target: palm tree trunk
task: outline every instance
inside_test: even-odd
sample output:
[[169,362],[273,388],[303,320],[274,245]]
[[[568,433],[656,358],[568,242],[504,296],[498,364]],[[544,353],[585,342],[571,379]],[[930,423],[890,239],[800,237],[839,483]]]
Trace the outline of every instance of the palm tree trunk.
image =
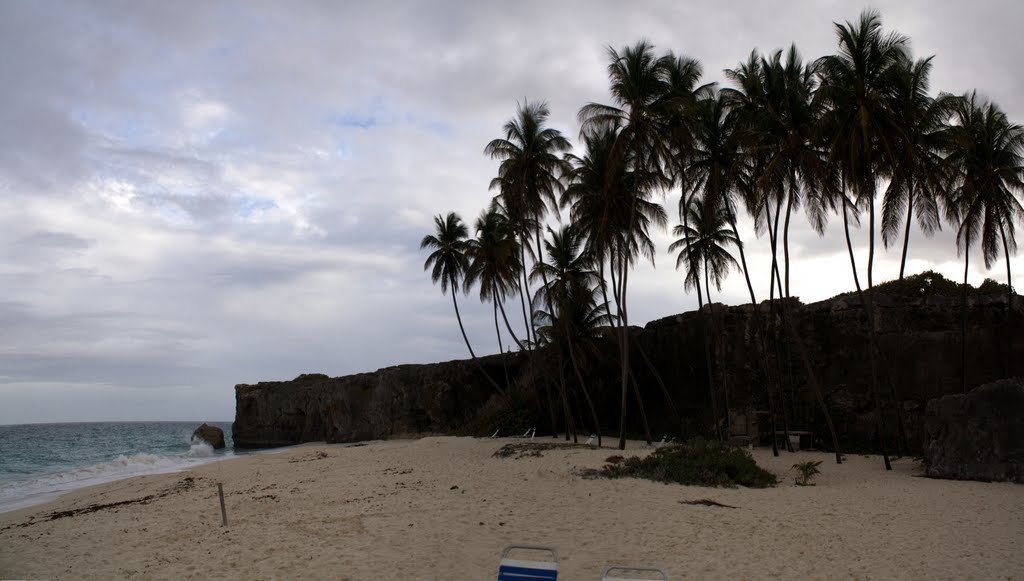
[[[529,242],[528,236],[520,234],[521,272],[523,291],[520,295],[522,309],[527,338],[531,345],[536,345],[536,330],[533,324],[532,312],[533,310],[532,299],[532,295],[530,291],[526,269],[526,247]],[[527,298],[530,300],[530,312],[528,317],[526,303]]]
[[509,397],[506,391],[498,385],[480,364],[470,344],[466,335],[457,303],[456,297],[455,286],[451,284],[453,303],[460,329],[466,345],[470,353],[472,361],[481,373],[495,389],[498,393],[507,398]]
[[908,188],[908,210],[906,220],[904,242],[902,251],[900,271],[898,280],[902,281],[904,277],[911,227],[914,201],[914,185],[911,179]]
[[[866,313],[869,338],[869,355],[871,379],[871,390],[879,431],[879,442],[886,470],[892,470],[887,448],[887,433],[886,424],[880,401],[878,388],[877,341],[874,325],[873,304],[870,291],[866,296],[859,283],[849,231],[847,213],[847,200],[845,194],[845,178],[843,179],[844,190],[840,193],[843,197],[844,225],[852,269],[859,298]],[[874,251],[874,198],[873,191],[869,201],[869,226],[870,230],[869,241],[868,290],[872,290],[872,271]]]
[[[766,228],[769,238],[772,256],[770,275],[770,294],[769,298],[770,312],[770,318],[775,339],[775,357],[780,397],[780,406],[782,410],[784,443],[788,452],[793,452],[789,436],[790,427],[789,418],[789,412],[786,400],[786,383],[783,371],[783,353],[788,362],[788,352],[784,352],[785,341],[781,338],[774,317],[775,304],[774,297],[774,291],[777,280],[780,298],[783,292],[779,269],[777,236],[779,217],[782,211],[777,210],[773,221],[768,198],[766,198],[764,207],[766,216]],[[787,378],[792,382],[792,374]],[[773,432],[772,439],[777,436]],[[793,391],[792,386],[789,392]]]
[[575,352],[571,343],[569,346],[570,359],[576,376],[589,408],[594,425],[594,429],[598,440],[598,448],[602,447],[602,437],[599,417],[585,381],[581,372]]
[[875,229],[874,194],[875,194],[873,185],[869,201],[869,257],[867,270],[868,290],[873,289],[873,272]]
[[726,207],[729,215],[729,221],[737,240],[737,246],[740,255],[741,263],[755,318],[755,326],[759,336],[759,341],[754,344],[759,346],[759,351],[756,356],[762,366],[769,408],[770,420],[770,428],[773,433],[771,437],[773,456],[779,456],[777,444],[774,434],[776,427],[775,409],[770,377],[769,368],[765,359],[766,348],[765,339],[765,331],[758,303],[757,303],[745,257],[744,247],[738,232],[735,216],[731,204],[726,203]]
[[643,359],[646,366],[658,384],[664,396],[670,412],[675,420],[681,422],[681,418],[670,393],[660,374],[635,336],[631,336],[634,346]]
[[845,235],[848,251],[852,267],[854,282],[855,280],[855,286],[858,292],[861,291],[854,253],[849,229],[848,210],[848,201],[846,198],[844,189],[843,196],[843,214]]
[[968,235],[965,239],[965,257],[964,280],[962,290],[961,334],[961,365],[962,393],[967,394],[967,368],[966,345],[967,298],[970,239]]
[[498,307],[499,308],[506,327],[514,341],[520,349],[525,352],[529,350],[518,338],[515,333],[511,327],[504,309],[502,301],[497,301]]
[[790,290],[790,262],[788,237],[793,201],[795,193],[795,177],[791,177],[791,190],[787,200],[785,223],[783,229],[783,242],[784,256],[785,278],[784,295],[780,288],[780,296],[787,298],[791,297]]
[[1014,291],[1013,291],[1011,271],[1009,256],[1009,250],[1007,244],[1007,240],[1003,223],[1000,221],[1000,230],[1006,263],[1007,275],[1007,300],[1008,316],[1009,318],[1009,313],[1012,308],[1013,297]]
[[[718,343],[715,339],[717,336],[717,327],[715,323],[715,312],[712,300],[707,259],[705,255],[704,263],[705,287],[709,312],[709,323],[707,331],[709,338],[708,343],[713,343],[716,349],[711,354],[711,363],[717,369],[716,358],[718,347]],[[723,369],[722,382],[722,389],[725,406],[725,429],[724,440],[728,440],[731,435],[731,423],[729,417],[729,401],[727,383]],[[714,369],[709,367],[709,373],[714,374]]]
[[452,285],[452,295],[454,307],[461,333],[464,339],[464,341],[470,353],[472,359],[476,359],[475,354],[466,335],[457,303],[455,287]]
[[498,319],[497,298],[496,293],[492,293],[493,310],[495,327],[498,345],[499,348],[498,353],[502,358],[502,362],[504,373],[506,386],[510,386],[511,383],[508,372],[507,361],[505,357],[504,349],[500,334],[500,328]]
[[625,430],[627,397],[629,363],[628,318],[628,313],[626,309],[626,293],[628,274],[628,265],[625,255],[621,259],[621,301],[618,307],[621,320],[621,331],[622,371],[621,377],[622,387],[622,407],[620,418],[619,449],[624,451],[626,436]]
[[[569,441],[570,434],[575,444],[577,441],[577,436],[571,408],[568,397],[564,371],[564,366],[559,365],[559,385],[566,425],[565,441]],[[560,345],[555,345],[551,346],[559,352],[558,357],[559,361],[561,361]]]
[[652,445],[652,437],[647,416],[639,388],[639,384],[631,367],[629,370],[630,382],[633,388],[634,395],[637,402],[641,417],[645,435],[645,444]]

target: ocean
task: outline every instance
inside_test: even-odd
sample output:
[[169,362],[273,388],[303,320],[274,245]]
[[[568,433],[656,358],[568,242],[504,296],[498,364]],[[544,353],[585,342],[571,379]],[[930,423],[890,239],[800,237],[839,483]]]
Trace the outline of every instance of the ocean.
[[191,441],[191,434],[203,422],[98,422],[86,423],[0,425],[0,513],[50,500],[69,490],[139,475],[172,472],[233,456],[230,422],[206,422],[224,429],[227,448],[215,451],[208,444]]

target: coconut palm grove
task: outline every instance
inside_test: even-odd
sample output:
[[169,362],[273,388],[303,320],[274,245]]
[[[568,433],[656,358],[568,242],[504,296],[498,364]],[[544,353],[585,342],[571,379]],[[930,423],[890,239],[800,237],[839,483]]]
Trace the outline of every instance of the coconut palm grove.
[[[684,291],[697,294],[704,345],[707,368],[713,367],[715,293],[727,276],[744,276],[761,337],[753,345],[764,354],[783,348],[799,354],[805,349],[788,307],[797,290],[790,284],[790,231],[803,219],[821,236],[845,236],[854,288],[869,329],[870,375],[875,406],[888,405],[876,340],[873,267],[877,252],[900,253],[899,283],[904,280],[914,222],[926,236],[946,226],[956,232],[956,245],[948,250],[963,260],[962,317],[966,329],[967,270],[972,258],[1006,271],[1006,286],[987,280],[984,286],[1004,291],[1008,308],[1013,304],[1011,269],[1017,248],[1016,227],[1024,217],[1024,130],[979,91],[950,95],[928,81],[938,58],[912,54],[908,37],[884,27],[880,14],[866,10],[855,20],[835,24],[835,53],[813,58],[802,55],[796,44],[769,53],[751,52],[717,77],[704,71],[699,60],[644,41],[607,48],[608,101],[582,104],[577,114],[581,129],[576,141],[549,126],[552,113],[542,99],[523,100],[482,153],[495,161],[495,174],[478,218],[442,211],[420,245],[429,253],[425,266],[443,293],[450,293],[462,337],[475,362],[476,353],[462,326],[457,295],[475,293],[493,308],[495,338],[500,353],[514,347],[551,369],[552,382],[536,382],[553,426],[563,425],[565,437],[618,432],[618,448],[625,448],[627,407],[640,398],[630,361],[647,358],[628,334],[630,274],[635,265],[668,251]],[[617,426],[602,426],[583,374],[598,341],[615,342],[622,414]],[[744,249],[750,244],[765,244],[771,250],[769,297],[756,297]],[[707,387],[715,420],[711,437],[725,438],[721,426],[727,422],[728,395],[709,372]],[[782,375],[765,362],[765,395],[774,425]],[[810,386],[826,418],[837,462],[843,461],[829,412],[812,372]],[[869,238],[867,256],[855,254],[850,227]],[[670,228],[674,241],[666,249],[655,246],[650,233]],[[659,202],[669,190],[681,193],[678,208],[667,208]],[[741,240],[738,223],[752,222],[757,240]],[[887,428],[882,425],[878,444],[888,469]],[[484,374],[496,390],[504,394],[509,382]]]

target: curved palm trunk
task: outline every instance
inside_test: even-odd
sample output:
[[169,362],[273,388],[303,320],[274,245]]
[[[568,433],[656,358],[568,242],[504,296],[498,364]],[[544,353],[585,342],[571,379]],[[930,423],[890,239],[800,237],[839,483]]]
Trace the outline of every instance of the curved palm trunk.
[[911,179],[908,186],[908,210],[906,220],[900,270],[899,275],[899,280],[902,281],[904,277],[905,268],[908,250],[909,240],[913,213],[914,197],[914,185]]
[[[574,443],[578,443],[576,430],[571,407],[569,402],[564,371],[564,366],[559,365],[559,384],[566,426],[565,440],[568,441],[572,437]],[[558,345],[552,345],[559,352],[558,357],[561,362],[561,351]]]
[[476,356],[471,346],[463,326],[459,309],[457,304],[455,288],[456,287],[452,286],[452,296],[454,308],[462,336],[472,359],[476,360]]
[[506,327],[510,335],[521,351],[526,351],[530,350],[519,340],[514,331],[511,327],[501,301],[497,301],[498,307],[499,308]]
[[869,290],[873,288],[873,269],[875,242],[875,212],[874,203],[875,193],[872,188],[869,199],[869,230],[869,256],[867,272],[868,288]]
[[[570,432],[575,441],[576,436],[575,427],[572,421],[572,412],[569,401],[567,391],[564,374],[564,362],[561,348],[557,345],[553,345],[556,352],[556,361],[559,369],[560,387],[560,391],[566,419],[566,440],[569,439]],[[540,230],[539,226],[535,229],[538,263],[540,266],[539,270],[541,275],[544,290],[550,289],[544,266]],[[554,314],[554,305],[548,303],[548,307]],[[538,218],[538,225],[540,221]]]
[[621,334],[620,343],[621,357],[621,374],[622,396],[621,404],[622,408],[620,417],[619,449],[624,451],[626,438],[625,426],[626,422],[626,408],[628,396],[628,380],[629,364],[628,317],[625,304],[626,298],[626,283],[628,276],[628,270],[626,258],[620,258],[622,264],[620,293],[621,301],[618,305],[618,310],[620,314],[621,324],[620,330]]
[[602,447],[602,438],[599,417],[585,381],[582,374],[572,345],[570,344],[569,348],[570,358],[574,371],[590,411],[592,420],[594,423],[594,429],[597,436],[598,444],[598,448]]
[[[1007,275],[1007,308],[1006,319],[1007,333],[1011,333],[1011,319],[1013,307],[1013,297],[1014,291],[1013,289],[1008,246],[1004,226],[1000,221],[1000,230],[1006,263]],[[1011,354],[1009,349],[1007,349],[1003,364],[1003,373],[1004,377],[1009,375],[1010,362]]]
[[[772,255],[770,274],[769,315],[775,340],[775,358],[780,398],[780,406],[782,410],[784,443],[788,452],[793,452],[789,436],[790,429],[789,414],[786,398],[786,377],[783,371],[783,360],[788,362],[789,356],[788,351],[784,348],[786,344],[784,338],[780,336],[774,313],[776,308],[774,291],[778,282],[780,298],[783,292],[778,259],[778,227],[781,210],[777,209],[773,222],[769,201],[766,199],[764,207],[766,216],[766,229],[768,234]],[[792,382],[792,373],[787,378]],[[781,306],[784,301],[780,301],[780,314]],[[773,432],[772,439],[777,436]],[[791,385],[789,392],[793,391]]]
[[844,192],[843,197],[843,219],[846,242],[851,263],[855,286],[858,292],[862,291],[857,270],[855,257],[849,228],[848,211],[848,202]]
[[967,394],[967,369],[966,346],[966,336],[968,275],[970,242],[969,235],[966,237],[965,250],[965,257],[964,280],[962,290],[961,334],[961,365],[962,371],[961,375],[962,385],[962,393]]
[[[704,264],[705,286],[710,322],[708,326],[707,332],[710,338],[709,343],[714,342],[717,351],[720,342],[715,340],[717,336],[717,328],[715,320],[715,311],[711,297],[711,288],[710,284],[707,260],[705,256]],[[722,379],[722,390],[724,398],[725,408],[725,432],[723,440],[728,440],[731,436],[731,423],[729,417],[729,398],[727,381],[723,370]],[[711,365],[715,366],[716,353],[712,353],[710,360]],[[709,372],[713,377],[714,373],[714,368],[709,366]],[[710,352],[710,345],[708,349]]]
[[496,391],[504,397],[509,397],[506,391],[501,387],[493,379],[480,364],[472,348],[465,332],[456,298],[455,286],[452,286],[452,293],[453,303],[461,332],[474,364]]
[[664,396],[670,412],[675,419],[681,422],[681,418],[670,393],[659,372],[650,359],[637,338],[631,335],[634,346],[644,361],[646,366],[658,384]]
[[630,382],[632,384],[634,395],[638,403],[638,408],[640,412],[645,435],[645,444],[652,445],[652,437],[645,408],[642,401],[638,382],[631,367],[629,370]]
[[[858,295],[867,317],[869,340],[869,355],[872,397],[876,414],[879,432],[879,442],[886,470],[892,469],[887,447],[887,432],[886,423],[879,396],[877,351],[878,347],[875,326],[872,286],[872,268],[874,249],[874,195],[869,200],[869,209],[870,213],[869,226],[871,230],[869,240],[868,287],[869,291],[866,295],[857,283]],[[851,262],[856,279],[855,263]]]
[[780,288],[780,297],[787,298],[791,297],[790,290],[790,261],[788,237],[793,201],[795,194],[795,176],[791,175],[791,189],[787,200],[786,215],[783,230],[784,265],[785,269],[784,292]]
[[712,424],[714,429],[715,436],[718,440],[722,440],[720,420],[720,413],[719,413],[709,341],[709,325],[703,308],[704,304],[701,288],[701,283],[698,275],[696,278],[696,285],[698,294],[699,308],[699,318],[701,323],[702,339],[704,351],[708,386],[713,416]]
[[[528,236],[520,235],[521,271],[521,282],[523,286],[523,291],[520,295],[523,316],[526,329],[527,339],[531,345],[536,345],[536,330],[533,323],[532,313],[533,309],[532,300],[532,295],[530,291],[526,269],[526,246],[529,242]],[[527,313],[526,300],[528,297],[531,300],[529,317]]]
[[1000,232],[1003,246],[1007,272],[1007,296],[1008,318],[1009,316],[1009,311],[1012,310],[1013,297],[1014,291],[1013,291],[1011,271],[1009,255],[1009,250],[1007,244],[1007,240],[1003,223],[1000,221]]
[[499,350],[497,351],[502,357],[502,362],[504,373],[506,386],[510,386],[511,382],[509,378],[507,363],[500,333],[500,328],[497,313],[498,314],[496,293],[492,293],[494,322]]
[[759,307],[754,292],[746,260],[742,241],[740,239],[734,213],[730,205],[726,204],[730,224],[737,241],[741,264],[748,290],[755,318],[755,325],[760,339],[756,344],[759,349],[757,357],[762,366],[762,370],[765,380],[765,385],[769,408],[772,449],[773,456],[779,456],[776,438],[774,436],[776,425],[774,399],[771,387],[771,382],[769,368],[765,359],[766,348],[765,341],[765,330]]

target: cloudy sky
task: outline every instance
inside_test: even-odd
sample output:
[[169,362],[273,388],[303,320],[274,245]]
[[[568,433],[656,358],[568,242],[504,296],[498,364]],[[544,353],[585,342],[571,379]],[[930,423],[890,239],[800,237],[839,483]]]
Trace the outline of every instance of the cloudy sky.
[[[489,200],[488,183],[497,166],[481,153],[523,98],[548,100],[554,126],[575,139],[577,109],[587,101],[607,102],[606,45],[620,47],[640,39],[701,59],[710,82],[754,49],[771,50],[795,42],[808,59],[834,51],[833,21],[856,18],[865,3],[840,1],[736,2],[175,2],[10,0],[0,4],[0,219],[0,423],[106,420],[232,419],[234,384],[293,377],[305,371],[341,375],[406,362],[429,362],[466,356],[450,304],[424,273],[418,241],[431,227],[431,215],[452,209],[471,220]],[[881,10],[886,25],[911,36],[916,55],[936,54],[933,88],[956,92],[978,88],[1002,105],[1014,121],[1024,119],[1022,8],[1016,1],[945,2],[901,0],[868,5]],[[793,293],[810,302],[853,287],[839,222],[820,240],[801,216],[793,232]],[[666,250],[670,237],[660,232],[657,267],[642,266],[631,279],[631,317],[637,324],[694,307]],[[930,268],[958,278],[963,267],[947,230],[932,240],[911,237],[911,273]],[[496,351],[490,308],[473,297],[460,297],[469,336],[480,353]],[[766,243],[745,231],[759,296],[767,295]],[[742,277],[734,273],[719,298],[732,305],[746,300]],[[890,252],[876,264],[876,281],[898,274],[898,252]],[[978,260],[970,280],[1006,279],[1000,264],[987,273]],[[866,262],[867,231],[857,232],[861,265]],[[669,192],[665,201],[673,216],[678,197]]]

